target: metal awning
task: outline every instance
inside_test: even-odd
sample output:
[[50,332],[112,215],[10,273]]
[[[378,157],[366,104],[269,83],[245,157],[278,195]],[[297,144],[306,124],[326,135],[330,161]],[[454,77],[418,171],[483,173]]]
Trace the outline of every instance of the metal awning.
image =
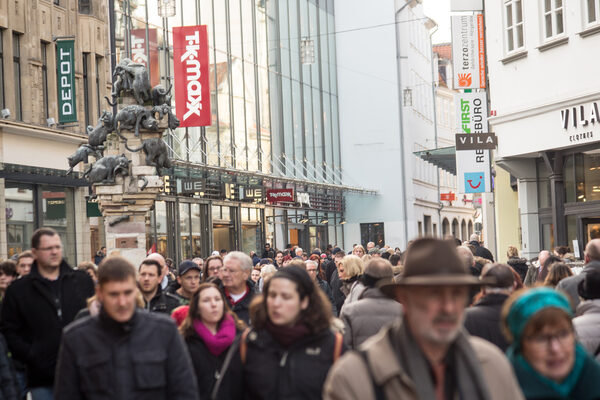
[[412,153],[424,160],[452,174],[456,175],[456,151],[454,146],[441,148],[419,151]]

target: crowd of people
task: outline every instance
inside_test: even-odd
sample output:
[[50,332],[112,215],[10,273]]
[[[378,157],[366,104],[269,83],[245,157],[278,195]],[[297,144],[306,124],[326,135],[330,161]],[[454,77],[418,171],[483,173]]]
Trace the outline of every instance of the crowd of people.
[[575,268],[568,247],[540,252],[535,260],[522,259],[514,246],[507,249],[508,263],[497,263],[475,234],[465,243],[452,239],[419,238],[409,243],[405,251],[372,243],[354,245],[348,252],[334,246],[306,251],[296,246],[281,251],[266,245],[260,252],[216,251],[209,257],[186,260],[177,265],[163,255],[153,252],[137,265],[118,255],[106,255],[105,247],[90,261],[71,268],[63,258],[61,237],[51,228],[40,228],[32,236],[30,250],[0,264],[0,400],[37,399],[397,399],[600,399],[600,239],[591,240],[585,248],[585,268]]

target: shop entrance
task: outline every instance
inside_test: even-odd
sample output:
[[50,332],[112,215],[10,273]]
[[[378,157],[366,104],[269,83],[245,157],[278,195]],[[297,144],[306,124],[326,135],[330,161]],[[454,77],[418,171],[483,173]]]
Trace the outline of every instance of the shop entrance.
[[600,238],[600,217],[596,218],[583,218],[582,221],[583,228],[585,241],[586,243],[593,239]]

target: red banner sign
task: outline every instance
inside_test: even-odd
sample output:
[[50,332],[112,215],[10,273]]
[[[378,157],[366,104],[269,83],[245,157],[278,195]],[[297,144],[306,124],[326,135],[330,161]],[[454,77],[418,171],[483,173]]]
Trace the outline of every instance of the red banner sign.
[[196,26],[173,27],[173,45],[176,115],[181,122],[180,127],[209,126],[211,122],[210,92],[209,83],[209,58],[207,29],[206,25]]
[[283,202],[295,202],[294,195],[294,189],[266,189],[266,195],[267,201],[272,203]]
[[150,81],[152,86],[157,86],[160,82],[159,61],[157,29],[148,29],[148,36],[149,42],[148,49],[150,54],[149,58],[146,52],[146,29],[133,29],[131,32],[131,47],[132,61],[142,64],[149,67]]
[[454,201],[456,200],[456,196],[455,193],[449,192],[451,193],[441,193],[440,196],[440,200],[443,201]]

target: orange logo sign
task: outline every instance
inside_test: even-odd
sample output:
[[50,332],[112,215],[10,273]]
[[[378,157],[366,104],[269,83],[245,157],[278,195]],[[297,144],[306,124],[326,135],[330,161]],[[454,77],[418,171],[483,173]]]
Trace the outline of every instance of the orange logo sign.
[[469,74],[458,74],[458,83],[459,87],[466,87],[470,86],[472,82],[471,73],[467,73]]

